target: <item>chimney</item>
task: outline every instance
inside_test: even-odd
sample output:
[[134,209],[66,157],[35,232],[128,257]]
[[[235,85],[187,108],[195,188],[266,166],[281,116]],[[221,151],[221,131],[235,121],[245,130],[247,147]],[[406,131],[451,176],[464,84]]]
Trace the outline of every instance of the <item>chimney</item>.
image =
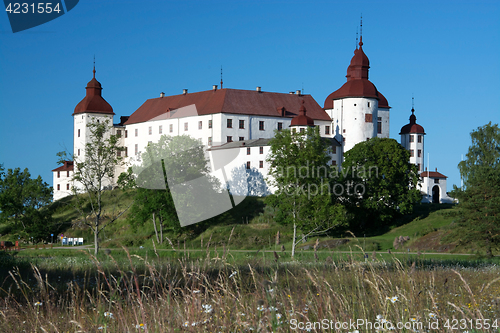
[[301,95],[301,90],[296,90],[296,95]]
[[188,89],[183,89],[183,95],[186,95],[188,93]]
[[293,95],[295,93],[292,91],[288,93],[291,95]]
[[213,85],[213,91],[216,91],[218,87],[217,85]]
[[163,92],[162,93],[161,91],[160,96],[162,99],[165,95],[165,93]]
[[260,93],[261,92],[261,88],[262,87],[258,86],[256,87],[256,91]]
[[437,173],[438,170],[436,166],[435,170]]

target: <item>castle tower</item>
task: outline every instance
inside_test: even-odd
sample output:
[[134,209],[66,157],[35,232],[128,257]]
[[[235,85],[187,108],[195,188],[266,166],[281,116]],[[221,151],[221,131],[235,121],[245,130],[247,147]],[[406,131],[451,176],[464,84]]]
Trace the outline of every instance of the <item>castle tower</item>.
[[94,120],[99,122],[108,121],[112,126],[114,113],[113,109],[107,101],[101,96],[102,87],[95,77],[96,70],[94,66],[92,80],[87,83],[86,90],[86,95],[77,105],[74,110],[73,116],[74,120],[74,143],[73,154],[76,160],[83,160],[85,157],[85,146],[89,139],[89,131],[87,125]]
[[368,140],[374,137],[389,138],[389,106],[387,100],[368,79],[369,67],[369,60],[363,50],[362,36],[359,43],[359,48],[355,49],[354,54],[348,67],[346,76],[347,82],[339,89],[329,95],[326,99],[324,105],[324,109],[332,119],[332,123],[333,133],[335,137],[343,146],[343,152],[347,151],[353,147],[357,143]]
[[423,171],[424,163],[424,138],[425,134],[424,128],[416,123],[416,117],[414,114],[415,110],[412,107],[412,114],[409,119],[410,123],[402,127],[400,132],[401,138],[401,145],[410,151],[410,163],[417,165],[418,171],[419,173]]
[[307,111],[304,105],[304,101],[302,99],[302,104],[299,110],[299,115],[295,116],[291,121],[290,127],[292,132],[306,132],[308,127],[314,127],[314,120],[306,115]]

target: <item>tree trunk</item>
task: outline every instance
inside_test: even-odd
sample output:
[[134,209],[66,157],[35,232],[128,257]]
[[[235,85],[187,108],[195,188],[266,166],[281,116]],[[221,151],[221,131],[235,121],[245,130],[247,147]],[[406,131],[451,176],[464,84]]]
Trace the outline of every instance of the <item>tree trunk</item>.
[[99,249],[98,234],[99,236],[99,230],[96,226],[96,229],[94,231],[94,236],[95,252],[95,256],[97,256]]
[[296,242],[296,223],[294,223],[293,228],[293,235],[292,246],[292,250],[291,257],[294,258]]
[[163,244],[163,219],[161,214],[160,217],[160,244]]
[[157,228],[156,223],[155,212],[153,212],[152,215],[154,228],[155,234],[157,240],[157,244],[159,244],[159,241]]

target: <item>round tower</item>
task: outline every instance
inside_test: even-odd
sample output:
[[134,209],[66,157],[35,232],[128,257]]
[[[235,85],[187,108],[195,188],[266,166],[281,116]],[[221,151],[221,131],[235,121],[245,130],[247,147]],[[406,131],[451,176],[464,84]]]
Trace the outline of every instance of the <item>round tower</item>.
[[302,104],[299,110],[299,115],[295,116],[291,121],[290,127],[292,132],[302,132],[302,133],[306,132],[308,127],[314,127],[314,120],[306,115],[307,111],[304,105],[304,101],[302,99]]
[[410,151],[410,163],[417,165],[418,171],[419,173],[423,171],[424,161],[424,138],[425,134],[424,128],[416,123],[416,117],[414,114],[415,111],[413,107],[411,111],[412,113],[409,119],[410,123],[402,127],[400,132],[401,138],[401,145]]
[[114,113],[113,109],[107,101],[101,96],[102,87],[95,77],[96,70],[94,66],[92,80],[87,83],[86,90],[86,95],[77,105],[74,110],[73,116],[74,118],[74,145],[73,154],[76,160],[83,160],[85,157],[85,146],[89,139],[89,135],[88,124],[93,121],[105,122],[107,121],[112,126]]
[[344,152],[349,150],[356,144],[374,137],[389,137],[389,106],[387,100],[368,79],[369,67],[369,60],[363,50],[363,46],[362,37],[360,37],[359,48],[355,49],[354,54],[348,67],[346,76],[347,82],[339,89],[332,93],[326,98],[324,106],[325,111],[329,114],[332,119],[335,138],[342,143]]

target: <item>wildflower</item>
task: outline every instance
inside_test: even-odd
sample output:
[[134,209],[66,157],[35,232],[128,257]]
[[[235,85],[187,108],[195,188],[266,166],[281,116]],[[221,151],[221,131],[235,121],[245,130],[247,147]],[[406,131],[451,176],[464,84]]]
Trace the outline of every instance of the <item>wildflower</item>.
[[233,271],[229,277],[230,278],[234,277],[237,273],[237,271]]
[[379,315],[376,316],[376,320],[379,321],[383,319],[383,316],[379,314]]
[[209,304],[206,304],[202,305],[202,307],[203,308],[205,313],[211,313],[213,309],[212,307],[213,306]]
[[265,309],[266,308],[262,305],[259,305],[257,308],[258,311],[264,311]]
[[398,301],[398,298],[399,297],[395,296],[390,299],[392,303],[396,303],[394,302]]
[[276,311],[279,309],[273,306],[270,306],[269,309],[269,311]]
[[34,303],[34,306],[40,306],[44,303],[38,301]]
[[417,319],[415,317],[411,317],[410,320],[412,322],[416,322]]
[[104,312],[104,316],[106,317],[113,318],[113,314],[110,312]]
[[98,327],[98,330],[103,330],[104,328],[105,327],[102,326]]
[[276,319],[278,320],[283,316],[281,314],[277,313],[276,314]]
[[189,322],[187,321],[185,321],[183,325],[184,327],[188,327],[189,326]]
[[141,323],[140,324],[136,324],[135,328],[136,327],[138,329],[145,329],[145,324]]
[[197,289],[196,289],[192,291],[194,292],[192,293],[196,294],[201,292],[201,290]]
[[432,319],[438,318],[436,317],[438,316],[434,313],[429,313],[429,317]]
[[270,293],[274,292],[274,288],[270,289],[267,291]]

